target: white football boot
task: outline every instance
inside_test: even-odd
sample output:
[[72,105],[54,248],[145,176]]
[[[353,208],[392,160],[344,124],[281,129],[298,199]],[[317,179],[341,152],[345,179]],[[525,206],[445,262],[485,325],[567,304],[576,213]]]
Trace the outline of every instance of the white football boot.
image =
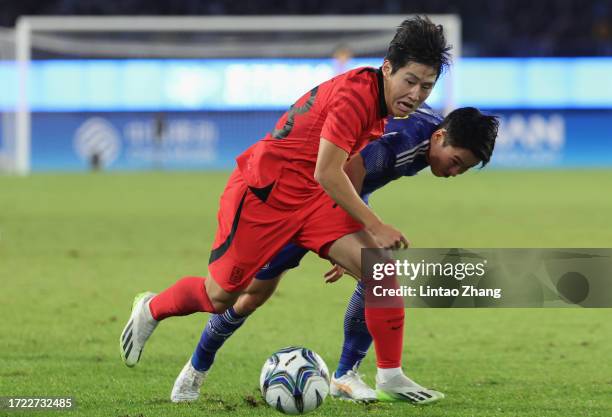
[[171,401],[175,403],[184,402],[191,402],[195,401],[199,398],[201,386],[209,371],[199,371],[194,368],[191,362],[191,357],[183,368],[175,381],[171,394]]
[[126,326],[124,327],[119,341],[121,357],[124,362],[128,367],[132,367],[136,365],[140,358],[145,344],[157,326],[159,322],[152,317],[149,307],[149,302],[156,294],[150,292],[146,292],[137,295],[134,300],[131,315]]
[[338,378],[336,378],[333,374],[330,383],[330,395],[333,397],[344,400],[369,403],[377,401],[377,393],[363,381],[355,366],[352,370],[350,370],[344,375]]
[[389,402],[405,401],[415,404],[430,404],[446,397],[443,393],[420,386],[402,374],[397,374],[389,380],[385,382],[380,382],[377,375],[376,393],[379,400]]

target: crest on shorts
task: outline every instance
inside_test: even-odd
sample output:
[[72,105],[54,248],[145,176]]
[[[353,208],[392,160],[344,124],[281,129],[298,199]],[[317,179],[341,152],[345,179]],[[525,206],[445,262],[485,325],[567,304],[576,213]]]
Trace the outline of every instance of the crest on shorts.
[[236,266],[235,265],[232,269],[231,274],[229,279],[232,284],[237,284],[241,282],[244,274],[244,270],[243,269]]

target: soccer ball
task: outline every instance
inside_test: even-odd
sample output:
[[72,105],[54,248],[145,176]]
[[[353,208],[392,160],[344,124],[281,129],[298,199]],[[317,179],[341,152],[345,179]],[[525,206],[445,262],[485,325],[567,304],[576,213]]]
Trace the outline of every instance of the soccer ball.
[[260,389],[265,400],[269,405],[286,414],[304,414],[314,410],[322,404],[329,392],[329,372],[327,366],[320,356],[307,348],[299,347],[288,347],[280,350],[271,355],[264,364],[260,376]]

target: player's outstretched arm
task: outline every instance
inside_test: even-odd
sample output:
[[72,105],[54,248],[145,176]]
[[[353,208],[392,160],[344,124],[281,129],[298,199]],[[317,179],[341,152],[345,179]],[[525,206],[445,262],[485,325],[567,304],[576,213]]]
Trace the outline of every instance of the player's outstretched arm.
[[314,174],[315,178],[334,201],[354,218],[365,226],[366,230],[371,233],[381,248],[397,248],[408,245],[408,241],[400,231],[389,225],[384,224],[381,220],[361,199],[344,170],[344,165],[348,155],[344,150],[322,137],[320,143],[317,161]]

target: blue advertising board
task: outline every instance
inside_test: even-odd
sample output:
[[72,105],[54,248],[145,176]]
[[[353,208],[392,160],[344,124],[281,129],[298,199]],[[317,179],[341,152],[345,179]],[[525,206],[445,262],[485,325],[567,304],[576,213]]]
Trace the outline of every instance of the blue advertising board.
[[154,113],[46,113],[34,114],[32,120],[32,151],[31,166],[33,171],[47,170],[58,170],[71,171],[87,169],[91,166],[92,158],[96,157],[104,168],[120,170],[162,169],[231,169],[235,157],[252,143],[264,136],[282,113],[278,112],[268,112]]
[[[336,73],[331,59],[168,59],[88,60],[34,60],[29,69],[27,96],[32,115],[32,143],[31,164],[33,171],[54,170],[84,170],[94,162],[108,169],[129,170],[156,168],[179,169],[231,169],[235,156],[270,130],[279,116],[295,99],[318,83],[331,77]],[[594,167],[612,166],[612,57],[597,58],[462,58],[452,67],[453,83],[448,85],[448,73],[442,75],[427,102],[433,107],[445,107],[444,93],[452,90],[453,106],[474,106],[490,110],[502,116],[502,126],[491,166],[517,168]],[[17,101],[19,80],[14,62],[0,61],[0,112],[0,157],[11,152],[3,152],[13,135],[11,123]],[[378,66],[381,58],[356,58],[349,66]]]
[[[34,113],[32,123],[32,171],[64,170],[87,170],[95,157],[104,168],[113,170],[166,169],[233,169],[235,157],[249,146],[261,138],[271,129],[282,112],[276,111],[242,112],[209,112],[131,113],[125,112],[103,113]],[[612,167],[612,110],[534,111],[503,111],[493,111],[502,118],[500,132],[491,166],[502,168]]]
[[[192,111],[281,110],[286,108],[298,97],[316,85],[334,76],[336,72],[332,59],[164,59],[76,60],[47,60],[33,61],[29,68],[27,96],[30,107],[34,112],[127,111]],[[571,109],[612,108],[612,57],[595,58],[463,58],[454,64],[449,72],[442,74],[428,100],[431,107],[440,108],[445,106],[444,96],[449,90],[448,75],[453,73],[452,94],[455,105],[503,109]],[[0,61],[0,111],[14,109],[17,103],[19,80],[15,62]],[[347,67],[380,66],[383,58],[356,58],[348,63]]]
[[612,167],[612,110],[549,111],[504,111],[492,112],[501,116],[500,130],[491,166],[514,168],[579,168]]

